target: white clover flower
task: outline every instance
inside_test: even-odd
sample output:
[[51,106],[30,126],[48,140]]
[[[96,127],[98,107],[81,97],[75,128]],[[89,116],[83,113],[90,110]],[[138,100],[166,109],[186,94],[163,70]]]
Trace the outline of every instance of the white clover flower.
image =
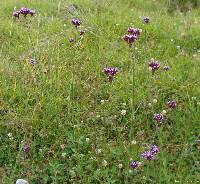
[[131,143],[132,145],[136,145],[137,143],[137,141],[136,140],[132,140]]
[[129,169],[128,173],[129,171],[129,174],[131,174],[133,173],[133,170]]
[[196,100],[198,98],[194,97],[191,97],[192,100]]
[[99,101],[101,102],[102,105],[105,101],[106,100],[104,100]]
[[121,162],[119,165],[118,163],[118,168],[120,168],[120,170],[123,166],[123,164]]
[[64,151],[61,155],[63,158],[66,157],[66,153]]
[[102,150],[101,149],[97,149],[96,153],[97,151],[97,154],[101,154],[102,152]]
[[28,181],[27,181],[23,179],[18,179],[16,182],[16,184],[28,184]]
[[12,133],[9,133],[7,134],[9,138],[12,137]]
[[106,160],[105,161],[104,159],[102,163],[104,167],[107,167],[108,163]]
[[157,99],[153,99],[153,103],[156,104],[157,103]]
[[65,148],[65,144],[61,144],[63,145],[60,145],[61,149],[64,149]]
[[86,138],[86,142],[89,143],[90,139],[88,138]]
[[126,115],[126,110],[121,110],[121,115],[124,115],[122,116]]

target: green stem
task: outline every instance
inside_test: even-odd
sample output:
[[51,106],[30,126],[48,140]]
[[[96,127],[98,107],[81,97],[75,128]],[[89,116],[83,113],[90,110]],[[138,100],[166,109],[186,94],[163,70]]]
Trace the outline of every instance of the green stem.
[[75,66],[76,56],[76,52],[77,46],[76,48],[77,40],[77,35],[76,37],[77,33],[77,27],[76,29],[75,35],[74,48],[74,54],[72,62],[72,74],[71,89],[71,118],[73,126],[74,124],[74,94],[75,78]]
[[136,61],[135,54],[135,47],[132,45],[130,48],[131,58],[132,74],[132,88],[131,103],[131,112],[132,110],[131,119],[131,124],[130,137],[130,141],[132,140],[133,136],[133,126],[135,122],[135,106],[134,108],[135,102],[135,59]]

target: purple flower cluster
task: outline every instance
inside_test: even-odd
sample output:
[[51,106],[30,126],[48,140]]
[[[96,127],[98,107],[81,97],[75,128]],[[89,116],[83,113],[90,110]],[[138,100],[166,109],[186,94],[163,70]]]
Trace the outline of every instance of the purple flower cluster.
[[175,109],[177,105],[175,100],[171,100],[169,101],[168,101],[167,105],[169,109]]
[[131,44],[133,43],[137,40],[137,36],[135,35],[129,35],[127,34],[123,36],[123,40],[126,41],[129,45],[133,45]]
[[30,59],[29,63],[34,66],[37,64],[37,63],[36,59]]
[[167,71],[171,68],[167,65],[166,65],[162,68],[166,71]]
[[31,149],[29,145],[29,144],[26,143],[23,147],[23,151],[26,155],[27,154],[29,153]]
[[136,35],[134,36],[139,37],[142,31],[141,29],[137,28],[135,28],[129,27],[127,31],[129,31],[127,32],[131,34],[132,35]]
[[157,61],[153,59],[152,58],[149,62],[149,66],[152,71],[152,74],[154,74],[156,70],[158,70],[160,67],[160,63]]
[[154,114],[153,119],[157,122],[161,124],[163,123],[164,119],[164,117],[162,113],[158,113],[160,114]]
[[13,16],[17,18],[19,18],[20,14],[24,15],[25,18],[29,13],[29,15],[34,16],[36,14],[35,10],[30,9],[25,7],[20,8],[22,9],[13,12]]
[[120,71],[116,68],[106,67],[108,68],[104,68],[103,71],[106,75],[109,81],[112,82],[114,77],[114,76]]
[[141,30],[137,28],[135,28],[129,27],[127,31],[128,31],[129,34],[126,34],[122,37],[124,41],[126,41],[129,45],[130,46],[137,40],[141,33]]
[[81,21],[77,18],[75,18],[71,20],[71,22],[76,28],[81,25]]
[[137,161],[133,161],[130,163],[130,167],[134,169],[136,169],[140,167],[141,166],[141,162]]
[[85,30],[80,30],[80,36],[84,35],[85,34]]
[[141,154],[142,158],[144,158],[148,160],[152,160],[155,159],[155,155],[160,151],[159,147],[155,145],[152,145],[150,150],[146,151],[145,152]]
[[150,20],[149,17],[145,16],[144,18],[143,16],[143,22],[144,24],[148,24]]

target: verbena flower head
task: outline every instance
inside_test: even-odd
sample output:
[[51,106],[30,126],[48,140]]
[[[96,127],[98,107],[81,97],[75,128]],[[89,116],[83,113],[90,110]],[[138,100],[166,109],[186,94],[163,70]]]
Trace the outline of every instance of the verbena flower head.
[[129,31],[127,32],[138,37],[138,35],[139,37],[142,31],[141,29],[137,28],[135,28],[129,27],[127,31]]
[[29,63],[34,66],[34,65],[38,64],[37,63],[36,59],[30,59]]
[[113,81],[113,77],[120,71],[116,68],[106,67],[108,68],[104,68],[103,71],[107,76],[108,79],[111,83]]
[[154,145],[153,146],[152,144],[151,149],[150,151],[154,154],[158,153],[160,150],[158,146]]
[[75,39],[74,38],[70,38],[69,41],[71,43],[75,41]]
[[27,154],[29,153],[31,149],[29,145],[26,143],[23,147],[23,151],[26,155]]
[[172,109],[176,108],[177,105],[175,101],[174,100],[170,100],[170,102],[169,100],[167,104],[168,108]]
[[18,11],[14,11],[13,14],[14,17],[19,18],[20,12]]
[[159,123],[162,123],[164,121],[164,117],[162,113],[158,113],[160,114],[154,114],[154,115],[153,119]]
[[35,11],[25,7],[23,7],[19,10],[21,15],[22,13],[25,17],[26,16],[29,14],[33,16],[35,13]]
[[145,16],[144,18],[143,16],[143,22],[144,24],[148,24],[150,20],[149,17]]
[[85,34],[85,30],[81,30],[80,32],[80,36],[84,35]]
[[145,151],[145,152],[141,154],[142,158],[144,158],[148,160],[152,160],[156,157],[154,157],[155,154],[150,151]]
[[35,10],[30,9],[25,7],[22,7],[21,9],[14,12],[13,11],[13,16],[17,18],[19,18],[20,14],[24,15],[26,17],[29,13],[29,15],[34,16],[36,14]]
[[77,18],[75,18],[71,20],[72,24],[76,27],[77,27],[81,25],[81,21]]
[[158,70],[160,67],[160,63],[152,58],[149,62],[149,67],[151,68],[152,72],[153,75],[157,69]]
[[135,35],[129,35],[127,34],[123,36],[123,40],[126,41],[131,47],[132,43],[133,43],[137,40],[137,36]]
[[167,65],[166,65],[162,68],[166,71],[167,71],[171,68]]
[[141,166],[141,162],[137,161],[133,161],[130,163],[130,167],[134,169],[136,169]]

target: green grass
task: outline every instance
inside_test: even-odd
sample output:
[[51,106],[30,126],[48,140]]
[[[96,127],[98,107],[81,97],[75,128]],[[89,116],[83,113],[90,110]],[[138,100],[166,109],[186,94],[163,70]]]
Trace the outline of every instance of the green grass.
[[[196,142],[200,135],[200,26],[200,9],[195,9],[185,14],[176,11],[173,15],[168,13],[167,2],[156,0],[99,0],[72,0],[68,1],[60,0],[20,0],[0,1],[0,114],[0,184],[12,184],[19,178],[25,178],[30,184],[103,183],[138,183],[173,184],[177,181],[182,184],[189,183],[196,183],[200,182],[199,147]],[[132,85],[131,60],[128,46],[121,38],[126,32],[130,25],[143,29],[140,39],[134,44],[136,48],[135,79],[135,122],[131,125],[131,111]],[[69,38],[74,37],[75,31],[69,20],[74,17],[82,19],[82,27],[86,32],[77,50],[73,48],[73,43],[69,43]],[[16,20],[12,18],[12,13],[15,6],[18,9],[24,6],[37,10],[37,16]],[[160,148],[160,153],[156,154],[156,159],[148,162],[141,158],[141,153],[145,151],[146,145],[157,144]],[[107,66],[116,67],[120,70],[112,83],[107,82],[105,75],[102,73],[102,69]],[[159,129],[154,128],[156,124],[152,116],[167,109],[166,119],[164,123]],[[148,62],[152,57],[160,61],[161,67],[153,77],[148,68]],[[142,165],[137,173],[129,167],[130,159],[141,161]],[[177,108],[171,111],[166,106],[169,98],[177,101]],[[21,149],[27,142],[31,148],[30,154],[25,155]],[[150,24],[144,26],[141,21],[142,16],[150,16]],[[74,61],[74,97],[72,100],[72,83],[73,63]],[[35,58],[38,62],[34,67],[28,63],[31,58]],[[164,72],[162,68],[166,64],[170,66],[170,71]],[[125,116],[120,115],[123,109],[127,111]],[[107,160],[108,166],[103,166],[103,160]],[[133,126],[132,137],[130,137],[131,126]],[[153,99],[157,99],[157,104],[153,103]],[[134,139],[137,144],[130,144]],[[70,11],[73,4],[76,8]],[[117,167],[122,163],[122,168]]]

